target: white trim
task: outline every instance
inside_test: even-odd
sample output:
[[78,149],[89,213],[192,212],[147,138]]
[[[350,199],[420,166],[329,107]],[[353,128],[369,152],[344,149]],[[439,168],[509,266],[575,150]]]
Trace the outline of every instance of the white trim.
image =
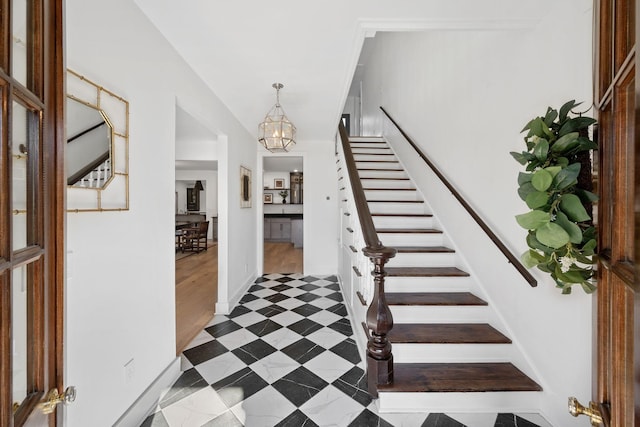
[[233,309],[238,304],[240,300],[245,294],[247,292],[251,285],[255,283],[255,278],[251,278],[241,286],[238,290],[228,301],[224,302],[217,302],[215,306],[215,314],[226,315],[230,313]]
[[180,358],[176,357],[136,400],[113,425],[115,427],[135,427],[140,426],[145,419],[156,407],[161,397],[181,375],[181,368]]

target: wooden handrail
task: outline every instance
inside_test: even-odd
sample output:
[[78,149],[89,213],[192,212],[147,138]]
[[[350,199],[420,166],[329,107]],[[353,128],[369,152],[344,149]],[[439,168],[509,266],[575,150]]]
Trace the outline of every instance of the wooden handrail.
[[346,130],[340,120],[338,125],[347,170],[356,207],[365,243],[362,253],[370,259],[374,266],[372,273],[374,280],[374,289],[372,295],[372,301],[367,310],[366,318],[369,331],[367,346],[367,362],[368,392],[373,397],[378,397],[378,385],[393,383],[393,358],[391,346],[387,336],[393,327],[393,317],[386,301],[384,285],[386,273],[384,270],[384,266],[390,258],[394,257],[397,252],[395,248],[385,247],[379,240],[360,179]]
[[537,281],[527,269],[520,261],[517,256],[513,254],[470,205],[440,171],[435,165],[389,114],[381,105],[381,110],[400,132],[418,154],[431,169],[480,227],[488,236],[514,267],[532,287],[537,287]]

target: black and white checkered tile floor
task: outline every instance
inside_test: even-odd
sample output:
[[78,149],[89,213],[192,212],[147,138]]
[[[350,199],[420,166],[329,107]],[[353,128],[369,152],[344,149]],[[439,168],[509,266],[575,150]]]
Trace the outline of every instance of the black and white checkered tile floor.
[[366,392],[366,375],[353,336],[352,329],[336,277],[315,277],[298,274],[269,274],[258,279],[229,316],[216,315],[209,325],[200,333],[183,353],[183,373],[161,400],[155,411],[143,422],[142,427],[261,426],[365,426],[502,427],[526,427],[549,426],[541,417],[535,415],[494,414],[378,414],[375,404]]

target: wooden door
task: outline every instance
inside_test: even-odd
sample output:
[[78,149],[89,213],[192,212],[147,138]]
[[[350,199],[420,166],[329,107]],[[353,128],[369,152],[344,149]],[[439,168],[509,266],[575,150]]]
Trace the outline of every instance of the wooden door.
[[[598,183],[600,200],[598,206],[599,253],[600,257],[598,288],[596,295],[596,319],[594,400],[605,412],[610,412],[609,426],[640,426],[640,292],[638,274],[640,250],[640,227],[638,221],[640,210],[640,152],[638,119],[640,84],[636,38],[639,33],[636,29],[639,0],[598,0],[596,4],[596,68],[595,99],[599,139]],[[605,426],[608,417],[605,413]]]
[[64,200],[65,188],[63,160],[64,140],[63,104],[64,100],[63,19],[63,0],[0,0],[0,283],[0,426],[33,426],[56,425],[55,414],[45,415],[41,409],[41,402],[53,387],[62,388],[62,352],[64,220]]

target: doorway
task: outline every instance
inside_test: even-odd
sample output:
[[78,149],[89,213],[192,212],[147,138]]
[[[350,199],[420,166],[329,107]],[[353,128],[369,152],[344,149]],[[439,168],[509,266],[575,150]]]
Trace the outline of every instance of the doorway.
[[263,273],[303,273],[304,223],[304,182],[303,157],[291,155],[272,155],[263,157],[263,252],[264,256],[263,265]]
[[217,136],[199,121],[176,104],[176,132],[175,139],[176,149],[175,172],[175,293],[176,315],[176,354],[180,354],[206,325],[210,322],[214,315],[215,305],[218,299],[218,244],[217,240],[218,202],[218,181]]

